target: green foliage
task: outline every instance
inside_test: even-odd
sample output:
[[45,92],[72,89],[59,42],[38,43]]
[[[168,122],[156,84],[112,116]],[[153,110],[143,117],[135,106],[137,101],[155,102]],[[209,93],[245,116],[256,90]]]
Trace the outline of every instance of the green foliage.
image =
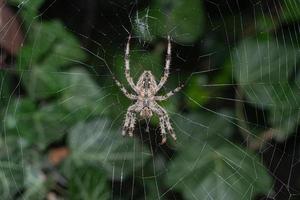
[[22,156],[21,151],[22,151],[21,146],[22,148],[21,140],[17,137],[7,137],[5,138],[1,137],[0,140],[0,169],[1,167],[0,174],[0,190],[1,198],[4,199],[13,199],[13,195],[21,189],[24,183],[23,170]]
[[104,199],[102,200],[109,199],[109,189],[106,178],[106,175],[97,168],[95,167],[73,167],[69,170],[71,170],[70,177],[70,188],[69,195],[70,199],[79,200],[84,199],[95,200]]
[[73,68],[66,73],[67,87],[62,89],[61,93],[62,93],[60,100],[60,104],[66,109],[68,113],[72,113],[72,119],[84,119],[90,116],[95,116],[100,114],[104,114],[106,106],[103,102],[107,96],[89,75],[86,71],[80,68]]
[[31,27],[32,34],[26,39],[28,40],[25,46],[21,50],[20,55],[17,60],[17,65],[22,76],[22,82],[26,88],[31,98],[46,98],[55,94],[59,91],[69,86],[66,78],[67,74],[59,73],[65,67],[80,61],[84,60],[85,56],[79,45],[75,39],[74,36],[67,32],[60,22],[56,21],[49,22],[44,22],[40,24],[33,24]]
[[169,0],[165,1],[155,0],[150,7],[141,12],[137,13],[135,19],[135,29],[136,33],[146,40],[151,40],[153,36],[156,37],[165,37],[170,34],[173,39],[179,42],[188,43],[195,42],[199,37],[203,31],[204,23],[204,12],[202,6],[202,1],[194,0],[176,0],[178,1]]
[[23,137],[29,144],[34,144],[41,149],[43,149],[52,142],[63,136],[64,124],[60,123],[62,125],[61,127],[57,126],[57,118],[53,117],[62,117],[66,114],[58,110],[48,107],[50,106],[44,107],[38,110],[35,105],[34,102],[29,99],[17,99],[10,105],[8,105],[8,111],[4,119],[5,124],[4,125],[6,129],[7,134]]
[[270,110],[270,122],[275,129],[278,130],[275,135],[278,140],[284,140],[289,134],[293,133],[294,128],[300,121],[298,108],[299,107],[300,93],[298,86],[294,82],[290,82],[290,78],[296,68],[296,64],[299,57],[297,50],[288,45],[284,46],[273,39],[264,40],[254,39],[245,39],[233,52],[233,71],[242,91],[249,101],[256,106],[261,108]]
[[70,158],[75,164],[80,166],[89,164],[93,166],[98,165],[101,171],[100,167],[107,172],[112,179],[116,179],[128,176],[133,171],[131,170],[139,169],[150,156],[149,152],[147,150],[143,150],[142,147],[136,139],[122,137],[119,130],[114,130],[110,121],[106,119],[98,119],[85,123],[80,122],[71,129],[69,138],[68,139],[69,146],[71,149],[72,153]]
[[[271,187],[271,180],[265,169],[253,153],[246,151],[239,147],[232,144],[224,144],[220,146],[202,145],[198,143],[193,143],[186,147],[186,149],[173,161],[167,178],[167,183],[172,187],[176,182],[175,188],[182,192],[186,199],[206,199],[210,198],[215,199],[230,199],[234,200],[247,199],[252,199],[255,195],[268,192]],[[199,149],[199,154],[194,154],[194,149]]]
[[[266,170],[255,155],[251,152],[246,150],[230,141],[232,130],[232,115],[227,111],[219,112],[219,116],[204,112],[200,115],[198,114],[186,117],[185,119],[177,119],[177,120],[182,131],[188,130],[191,135],[185,138],[179,138],[183,143],[182,148],[178,150],[179,154],[176,157],[170,164],[166,181],[168,185],[183,193],[185,199],[230,199],[234,200],[245,199],[252,199],[256,194],[267,193],[271,188],[271,180]],[[193,121],[187,122],[188,119]],[[197,148],[197,153],[194,152]]]

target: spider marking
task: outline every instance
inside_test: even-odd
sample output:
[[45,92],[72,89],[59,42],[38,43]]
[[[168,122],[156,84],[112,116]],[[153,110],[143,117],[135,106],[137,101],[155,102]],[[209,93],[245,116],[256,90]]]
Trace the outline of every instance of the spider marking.
[[156,101],[162,101],[167,99],[173,95],[181,89],[184,86],[182,85],[162,96],[156,96],[156,93],[160,90],[167,80],[169,74],[169,70],[171,59],[171,47],[170,36],[168,36],[168,43],[166,59],[165,63],[164,74],[157,85],[155,78],[151,72],[152,71],[144,71],[138,80],[137,84],[134,84],[133,80],[130,74],[129,54],[130,50],[130,41],[131,37],[129,35],[125,50],[125,76],[130,86],[135,92],[137,94],[130,94],[125,88],[118,80],[114,78],[116,83],[127,98],[137,101],[127,109],[126,116],[122,131],[122,135],[124,136],[127,134],[132,137],[136,121],[136,113],[139,113],[142,118],[146,119],[150,119],[153,113],[158,114],[160,127],[162,138],[161,144],[165,143],[167,139],[167,132],[171,135],[174,140],[176,140],[176,136],[171,125],[168,114]]

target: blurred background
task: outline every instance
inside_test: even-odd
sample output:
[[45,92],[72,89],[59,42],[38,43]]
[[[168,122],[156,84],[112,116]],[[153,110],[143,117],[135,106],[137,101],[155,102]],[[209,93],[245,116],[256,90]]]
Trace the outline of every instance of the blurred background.
[[[296,0],[136,0],[129,1],[115,0],[0,0],[0,195],[0,199],[165,199],[212,199],[216,200],[267,199],[300,199],[300,147],[298,133],[300,118],[300,76],[299,72],[300,2]],[[168,34],[172,39],[172,59],[169,79],[159,94],[163,94],[184,83],[183,90],[161,104],[167,111],[178,138],[175,143],[169,136],[166,145],[159,145],[161,138],[157,116],[153,117],[149,123],[139,118],[132,138],[120,136],[126,110],[133,102],[126,98],[115,85],[112,78],[116,77],[133,93],[126,81],[124,73],[124,49],[129,34],[132,34],[130,61],[131,73],[135,83],[144,70],[151,70],[158,81],[163,72]]]

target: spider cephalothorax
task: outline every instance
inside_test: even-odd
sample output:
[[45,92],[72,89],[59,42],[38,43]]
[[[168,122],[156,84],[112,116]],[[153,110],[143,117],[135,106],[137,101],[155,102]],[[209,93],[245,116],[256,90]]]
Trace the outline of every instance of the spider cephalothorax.
[[129,56],[129,51],[130,35],[129,37],[125,52],[125,75],[127,80],[129,84],[136,94],[130,94],[119,81],[115,79],[116,84],[120,87],[121,91],[130,99],[137,101],[128,108],[122,132],[123,135],[129,134],[129,136],[133,136],[134,129],[136,120],[136,113],[138,113],[141,117],[145,119],[149,119],[155,112],[159,117],[162,140],[161,144],[165,144],[167,136],[166,128],[175,141],[176,137],[172,127],[167,113],[156,101],[162,101],[167,99],[182,88],[182,86],[176,88],[165,95],[161,96],[156,96],[156,94],[162,87],[165,83],[168,77],[169,73],[169,69],[171,57],[171,47],[170,38],[168,35],[168,44],[166,62],[164,70],[164,74],[158,84],[156,83],[155,78],[151,72],[152,71],[144,71],[138,80],[137,84],[135,85],[131,76],[130,77]]

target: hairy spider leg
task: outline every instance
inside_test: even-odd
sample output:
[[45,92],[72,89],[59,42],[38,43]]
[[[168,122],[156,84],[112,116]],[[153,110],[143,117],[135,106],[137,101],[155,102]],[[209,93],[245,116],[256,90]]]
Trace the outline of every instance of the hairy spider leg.
[[180,91],[184,86],[185,85],[182,85],[169,92],[165,95],[159,96],[155,96],[155,100],[160,101],[166,100],[167,99],[172,96],[176,93]]
[[155,104],[153,110],[159,117],[160,125],[161,130],[162,140],[160,144],[164,144],[166,142],[167,138],[167,133],[165,129],[167,128],[167,129],[169,133],[176,142],[176,138],[177,139],[170,122],[167,113],[162,107],[157,104]]
[[170,36],[168,36],[168,43],[167,52],[165,64],[164,73],[157,87],[157,91],[155,92],[158,92],[165,83],[167,81],[169,74],[169,70],[171,59],[171,47]]
[[113,78],[114,80],[117,85],[126,97],[132,100],[136,100],[137,98],[137,96],[129,93],[123,85],[114,77]]
[[130,36],[129,34],[128,39],[126,46],[124,60],[125,58],[125,76],[131,88],[136,92],[136,88],[132,78],[130,74],[130,62],[129,64],[130,60],[129,58],[130,54],[130,44],[131,34]]
[[126,116],[122,131],[122,135],[125,136],[126,134],[127,132],[132,138],[135,125],[136,117],[135,111],[137,106],[136,105],[135,103],[134,105],[130,106],[127,110]]
[[133,112],[131,114],[130,125],[129,123],[128,133],[131,138],[133,136],[133,132],[135,127],[136,118],[136,114]]
[[159,118],[160,127],[161,131],[162,140],[160,144],[162,145],[162,144],[166,143],[167,139],[167,134],[165,129],[165,125],[163,115],[160,115]]

